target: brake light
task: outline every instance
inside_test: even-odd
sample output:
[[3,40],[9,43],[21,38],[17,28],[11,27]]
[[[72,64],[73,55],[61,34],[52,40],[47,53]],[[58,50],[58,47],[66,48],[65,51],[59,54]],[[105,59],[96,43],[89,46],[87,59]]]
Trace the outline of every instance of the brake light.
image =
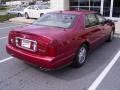
[[12,30],[9,34],[9,41],[8,42],[9,44],[13,44],[14,42],[14,32]]
[[57,42],[56,41],[54,42],[53,43],[48,45],[47,54],[49,56],[53,57],[57,55]]

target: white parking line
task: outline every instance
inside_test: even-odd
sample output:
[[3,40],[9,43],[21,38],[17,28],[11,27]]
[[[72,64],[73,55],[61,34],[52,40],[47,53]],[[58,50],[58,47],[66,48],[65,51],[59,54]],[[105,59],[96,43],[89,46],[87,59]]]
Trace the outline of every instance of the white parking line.
[[14,27],[21,26],[23,25],[13,25],[15,26],[11,26],[0,28],[1,29],[5,29]]
[[8,57],[8,58],[1,60],[0,59],[0,64],[9,60],[13,59],[13,57]]
[[8,38],[8,36],[4,36],[6,37],[1,37],[0,40]]
[[97,88],[105,77],[114,65],[116,63],[120,56],[120,51],[119,51],[112,60],[105,68],[102,72],[92,84],[88,89],[89,90],[96,90]]
[[115,36],[113,37],[120,38],[120,35],[113,35]]

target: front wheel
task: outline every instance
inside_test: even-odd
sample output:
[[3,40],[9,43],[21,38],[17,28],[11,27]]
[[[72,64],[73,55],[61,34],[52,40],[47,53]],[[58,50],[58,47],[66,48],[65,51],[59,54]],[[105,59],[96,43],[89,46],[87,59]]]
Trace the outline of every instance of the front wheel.
[[113,40],[114,36],[114,31],[112,30],[107,41],[110,42]]
[[18,17],[22,17],[22,14],[18,13]]
[[28,13],[25,13],[25,18],[28,19],[29,19],[29,17]]
[[73,62],[73,66],[75,67],[79,67],[83,65],[86,61],[87,53],[88,49],[87,51],[87,45],[83,44],[78,51],[75,57],[75,60]]
[[42,12],[40,15],[40,17],[44,15]]

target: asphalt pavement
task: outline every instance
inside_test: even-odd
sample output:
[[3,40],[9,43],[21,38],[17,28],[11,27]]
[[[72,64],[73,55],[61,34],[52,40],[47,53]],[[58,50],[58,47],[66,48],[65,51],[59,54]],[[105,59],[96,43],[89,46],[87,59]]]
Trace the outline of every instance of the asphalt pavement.
[[120,35],[118,34],[115,36],[113,41],[111,42],[106,42],[101,45],[90,54],[88,55],[87,62],[83,67],[79,68],[73,68],[70,66],[67,67],[60,70],[55,71],[51,71],[47,72],[43,71],[38,68],[31,66],[17,59],[12,57],[6,53],[6,51],[5,47],[7,43],[7,38],[9,31],[16,27],[22,26],[22,24],[16,24],[8,22],[4,23],[0,23],[0,90],[120,90],[120,77],[119,79],[120,73],[120,52],[119,54],[120,48]]

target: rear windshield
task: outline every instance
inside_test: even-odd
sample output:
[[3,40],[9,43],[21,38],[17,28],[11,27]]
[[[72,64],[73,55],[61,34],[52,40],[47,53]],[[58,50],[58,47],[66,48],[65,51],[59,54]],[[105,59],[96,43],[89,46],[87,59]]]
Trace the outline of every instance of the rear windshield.
[[37,9],[49,9],[51,8],[47,5],[42,5],[37,7],[39,8]]
[[48,13],[50,14],[46,14],[44,15],[33,23],[35,25],[48,26],[57,27],[64,28],[68,28],[72,26],[76,18],[76,15],[70,14],[56,13]]

